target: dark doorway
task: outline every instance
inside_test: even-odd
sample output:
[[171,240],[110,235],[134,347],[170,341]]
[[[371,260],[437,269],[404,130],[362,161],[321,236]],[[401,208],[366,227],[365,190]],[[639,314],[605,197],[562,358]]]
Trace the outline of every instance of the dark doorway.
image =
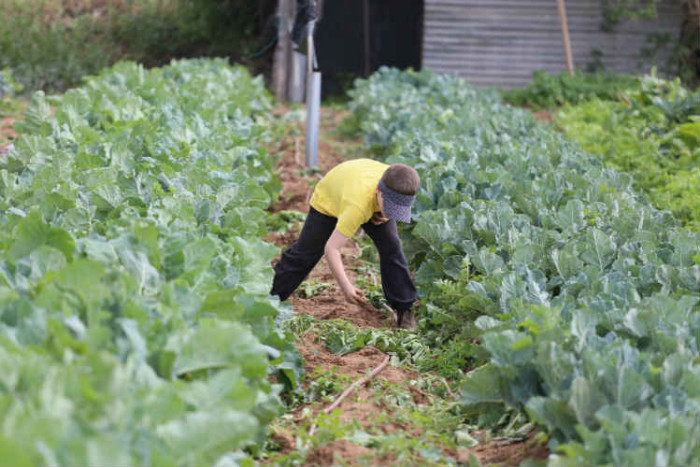
[[323,73],[323,83],[322,87],[324,96],[343,94],[350,88],[355,78],[365,76],[383,66],[420,69],[423,26],[423,0],[323,0],[323,15],[315,37],[320,68]]

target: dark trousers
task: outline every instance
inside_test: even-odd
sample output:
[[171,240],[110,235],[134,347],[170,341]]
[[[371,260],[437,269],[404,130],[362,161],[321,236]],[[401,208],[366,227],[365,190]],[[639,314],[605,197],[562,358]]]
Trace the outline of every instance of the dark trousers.
[[[337,218],[324,215],[311,207],[299,237],[293,246],[283,252],[282,257],[274,267],[275,275],[271,295],[278,295],[281,300],[286,300],[309,274],[313,268],[323,256],[326,243],[336,226]],[[390,221],[376,226],[370,222],[363,224],[362,228],[374,243],[379,253],[381,278],[384,295],[391,306],[398,311],[408,310],[417,299],[416,289],[411,279],[407,262],[402,249],[395,221]]]

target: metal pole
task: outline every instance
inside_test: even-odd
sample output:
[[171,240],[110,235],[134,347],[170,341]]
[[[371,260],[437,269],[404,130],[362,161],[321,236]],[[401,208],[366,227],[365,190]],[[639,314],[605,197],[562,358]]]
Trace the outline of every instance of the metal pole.
[[305,100],[304,94],[305,90],[306,63],[307,57],[295,50],[292,55],[291,75],[289,85],[289,99],[293,102],[304,102]]
[[313,32],[315,25],[315,21],[310,21],[308,28],[308,32],[307,43],[308,47],[307,62],[307,86],[306,91],[307,113],[306,138],[305,137],[306,148],[306,165],[309,167],[318,167],[318,147],[319,135],[321,88],[321,73],[315,70],[317,63],[313,38]]
[[558,11],[561,24],[562,32],[562,36],[565,50],[567,66],[568,71],[571,76],[574,76],[574,69],[570,41],[569,39],[568,26],[566,14],[565,4],[564,0],[557,0]]
[[307,55],[308,59],[307,66],[307,72],[310,76],[314,69],[314,54],[315,50],[313,40],[313,34],[315,25],[315,21],[310,21],[308,25],[307,44]]

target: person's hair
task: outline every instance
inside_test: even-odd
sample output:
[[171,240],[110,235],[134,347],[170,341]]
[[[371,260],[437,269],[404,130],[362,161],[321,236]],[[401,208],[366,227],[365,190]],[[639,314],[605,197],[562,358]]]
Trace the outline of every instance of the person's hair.
[[382,179],[388,188],[398,193],[406,195],[414,195],[417,193],[420,186],[420,179],[416,170],[409,166],[404,164],[393,164],[384,172]]

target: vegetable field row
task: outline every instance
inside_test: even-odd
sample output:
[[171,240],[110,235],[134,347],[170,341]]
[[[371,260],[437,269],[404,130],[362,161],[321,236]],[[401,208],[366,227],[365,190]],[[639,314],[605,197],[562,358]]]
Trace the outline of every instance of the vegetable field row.
[[700,233],[682,228],[670,212],[656,209],[633,189],[631,176],[604,168],[597,158],[549,127],[537,124],[529,112],[505,107],[496,93],[476,90],[455,77],[385,69],[355,87],[352,106],[369,148],[385,158],[417,167],[423,182],[415,207],[416,227],[404,230],[404,245],[414,266],[424,305],[421,331],[446,348],[454,358],[487,356],[488,364],[466,375],[460,397],[465,409],[479,413],[503,404],[522,409],[550,432],[550,448],[558,453],[553,465],[697,465],[700,458]]
[[267,297],[272,278],[270,263],[279,250],[258,239],[266,231],[267,207],[280,190],[280,182],[272,172],[272,159],[257,144],[266,127],[260,124],[272,104],[259,79],[252,79],[246,70],[218,61],[178,61],[165,68],[148,71],[132,63],[120,63],[54,101],[35,95],[13,151],[0,162],[0,409],[0,457],[5,465],[199,465],[236,462],[242,447],[252,446],[253,452],[265,439],[265,425],[279,413],[278,387],[271,384],[267,376],[275,371],[279,381],[295,386],[299,369],[297,352],[274,325],[278,305]]

